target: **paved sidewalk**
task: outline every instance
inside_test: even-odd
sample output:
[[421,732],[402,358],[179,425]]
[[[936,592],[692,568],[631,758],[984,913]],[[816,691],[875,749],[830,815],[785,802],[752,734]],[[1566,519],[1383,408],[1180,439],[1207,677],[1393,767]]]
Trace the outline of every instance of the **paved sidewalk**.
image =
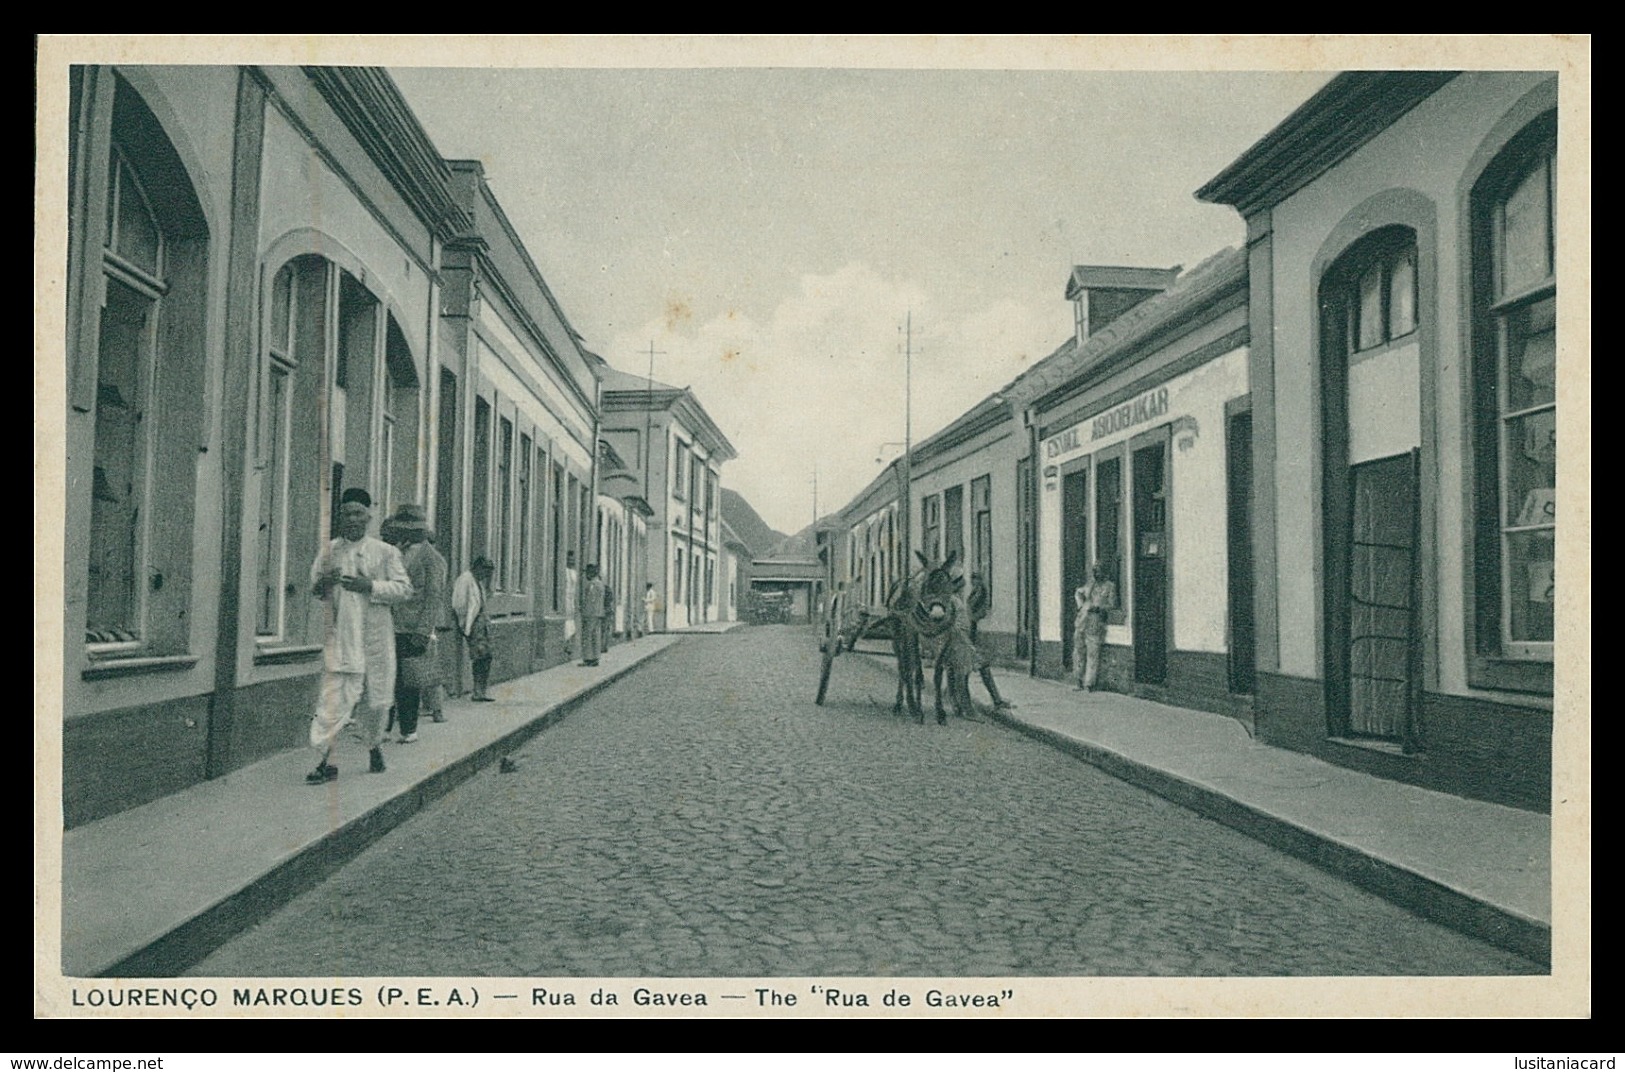
[[656,635],[612,646],[596,668],[565,664],[492,687],[495,703],[448,699],[446,723],[422,723],[419,743],[384,745],[388,772],[368,775],[366,750],[358,740],[342,737],[336,760],[341,772],[338,781],[314,788],[302,780],[316,758],[309,749],[293,749],[155,801],[68,831],[63,838],[62,961],[65,976],[172,976],[327,876],[373,841],[566,714],[575,704],[681,640],[678,635]]
[[673,635],[692,634],[720,634],[741,627],[746,623],[739,621],[715,621],[713,622],[698,623],[686,627],[670,630],[669,634]]
[[[1318,865],[1429,918],[1533,959],[1549,963],[1551,922],[1551,816],[1437,792],[1343,768],[1307,755],[1255,742],[1240,723],[1226,716],[1180,708],[1111,692],[1083,693],[1069,683],[1031,678],[1018,671],[996,671],[1000,692],[1016,709],[995,714],[1004,723],[1073,754],[1121,778]],[[980,707],[981,683],[970,683]]]

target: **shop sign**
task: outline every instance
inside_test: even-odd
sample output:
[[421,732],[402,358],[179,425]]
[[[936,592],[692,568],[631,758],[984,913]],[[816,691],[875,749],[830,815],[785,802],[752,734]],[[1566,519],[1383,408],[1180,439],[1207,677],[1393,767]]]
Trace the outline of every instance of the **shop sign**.
[[1091,425],[1091,442],[1164,415],[1168,411],[1169,389],[1164,386],[1149,391],[1129,402],[1096,416]]
[[[1089,422],[1090,431],[1089,440],[1092,442],[1165,415],[1169,407],[1169,390],[1165,385],[1148,391],[1128,402],[1099,414]],[[1048,439],[1045,445],[1045,457],[1051,459],[1081,448],[1083,444],[1081,433],[1084,425],[1079,425]]]

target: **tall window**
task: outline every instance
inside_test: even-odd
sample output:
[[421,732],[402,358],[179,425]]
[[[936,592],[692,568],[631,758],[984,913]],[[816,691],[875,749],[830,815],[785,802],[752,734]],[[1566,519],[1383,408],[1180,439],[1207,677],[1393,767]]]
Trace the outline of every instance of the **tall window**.
[[1476,375],[1479,403],[1479,651],[1510,659],[1550,661],[1554,636],[1557,459],[1555,210],[1556,120],[1550,115],[1522,132],[1492,165],[1475,190],[1475,290],[1478,335]]
[[419,379],[417,370],[403,332],[392,314],[387,314],[386,322],[382,409],[384,422],[379,471],[381,475],[378,500],[381,509],[388,509],[416,499],[416,487],[419,416]]
[[299,363],[295,351],[298,298],[295,286],[295,266],[292,262],[278,271],[273,284],[268,340],[264,404],[262,408],[260,497],[257,533],[257,635],[265,639],[283,635],[285,584],[288,571],[286,545],[291,416],[293,380]]
[[99,234],[100,252],[84,267],[88,293],[102,296],[95,336],[78,339],[70,398],[73,409],[90,415],[87,481],[89,514],[81,540],[70,539],[85,586],[85,641],[91,655],[176,654],[188,650],[199,418],[203,385],[208,233],[187,174],[159,122],[128,85],[118,80],[111,104],[111,141],[96,168],[106,168],[106,196],[96,208],[107,215]]
[[316,609],[304,592],[303,572],[319,541],[319,505],[313,493],[321,477],[321,397],[326,388],[323,376],[330,264],[316,256],[302,256],[283,265],[274,276],[269,302],[264,366],[262,371],[257,463],[259,481],[256,541],[256,637],[264,644],[310,642],[317,634],[311,618]]
[[704,511],[709,516],[714,512],[716,495],[717,477],[714,471],[707,469],[705,475]]
[[552,588],[551,607],[554,612],[562,612],[564,604],[565,550],[564,511],[565,507],[565,486],[562,466],[555,464],[553,468],[552,489],[550,500],[550,533],[552,552]]
[[518,558],[516,576],[516,591],[528,591],[530,581],[532,513],[531,476],[532,443],[529,435],[521,435],[520,442],[518,481]]
[[987,474],[972,481],[971,487],[972,539],[972,569],[981,576],[991,602],[992,595],[992,561],[991,478]]
[[497,465],[498,528],[497,543],[497,587],[503,590],[513,590],[514,577],[512,563],[513,535],[513,465],[514,431],[512,422],[506,418],[500,418],[499,449]]
[[941,497],[933,495],[922,499],[922,549],[931,561],[938,562],[942,559]]
[[945,489],[943,493],[944,509],[944,556],[957,555],[961,569],[964,565],[964,486],[956,484]]
[[[490,404],[485,398],[476,398],[473,432],[473,445],[470,523],[472,555],[493,553],[490,538],[490,500],[492,433],[491,422],[492,412]],[[501,563],[496,561],[497,570],[501,569]]]
[[684,601],[684,567],[686,559],[685,553],[681,547],[676,547],[674,551],[672,588],[673,594],[673,602],[679,604]]
[[164,236],[135,172],[120,150],[114,148],[104,252],[105,296],[99,336],[86,639],[94,643],[136,645],[144,640],[147,611],[145,603],[150,507],[154,390],[158,358],[158,324],[161,302],[169,286],[164,276]]
[[672,494],[679,499],[684,498],[687,490],[687,446],[680,440],[674,440],[673,475]]
[[1122,590],[1120,534],[1121,530],[1122,462],[1120,457],[1097,457],[1095,464],[1096,476],[1096,513],[1095,564],[1106,568],[1110,580]]

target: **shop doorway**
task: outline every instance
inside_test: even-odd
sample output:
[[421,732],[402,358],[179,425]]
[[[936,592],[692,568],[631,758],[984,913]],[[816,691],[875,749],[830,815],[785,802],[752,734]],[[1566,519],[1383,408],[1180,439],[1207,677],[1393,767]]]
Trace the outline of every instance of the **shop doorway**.
[[1231,414],[1227,423],[1227,458],[1228,629],[1229,637],[1228,686],[1231,693],[1250,695],[1254,694],[1256,671],[1256,640],[1253,600],[1254,590],[1254,568],[1252,548],[1252,414],[1245,411]]
[[1132,450],[1132,485],[1135,544],[1132,595],[1133,642],[1136,683],[1163,684],[1167,677],[1168,584],[1167,579],[1169,547],[1167,465],[1167,439],[1161,436],[1155,441]]
[[1073,634],[1078,610],[1072,593],[1087,581],[1088,521],[1088,471],[1085,460],[1078,469],[1063,475],[1061,516],[1062,526],[1062,640],[1064,665],[1072,668],[1074,656]]

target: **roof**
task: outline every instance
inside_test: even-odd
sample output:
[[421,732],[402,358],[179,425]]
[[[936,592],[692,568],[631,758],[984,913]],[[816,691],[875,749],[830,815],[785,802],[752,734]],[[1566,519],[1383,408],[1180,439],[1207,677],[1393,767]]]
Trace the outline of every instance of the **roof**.
[[722,542],[726,545],[743,549],[748,552],[752,550],[748,544],[738,536],[725,515],[721,520],[721,534]]
[[1175,286],[1137,305],[1079,345],[1063,346],[1033,369],[1025,386],[1035,408],[1047,408],[1074,392],[1091,375],[1116,366],[1139,345],[1150,341],[1169,328],[1188,320],[1196,312],[1238,288],[1244,295],[1247,277],[1246,251],[1231,246],[1213,255],[1182,276]]
[[602,374],[603,389],[606,393],[611,391],[664,392],[676,392],[681,393],[682,389],[645,376],[629,374],[606,363],[603,365]]
[[1457,71],[1354,71],[1340,74],[1195,193],[1198,199],[1233,206],[1246,216],[1277,204],[1322,175],[1456,77]]
[[705,446],[713,459],[723,463],[738,457],[737,451],[689,388],[679,388],[661,382],[627,373],[606,364],[601,369],[601,411],[634,411],[653,410],[674,412]]
[[765,581],[817,581],[825,577],[825,567],[817,558],[799,557],[792,558],[760,558],[753,561],[751,571],[751,583]]
[[1106,266],[1078,265],[1073,268],[1067,287],[1065,296],[1069,300],[1075,299],[1081,291],[1089,289],[1163,290],[1173,285],[1181,268],[1160,269]]

